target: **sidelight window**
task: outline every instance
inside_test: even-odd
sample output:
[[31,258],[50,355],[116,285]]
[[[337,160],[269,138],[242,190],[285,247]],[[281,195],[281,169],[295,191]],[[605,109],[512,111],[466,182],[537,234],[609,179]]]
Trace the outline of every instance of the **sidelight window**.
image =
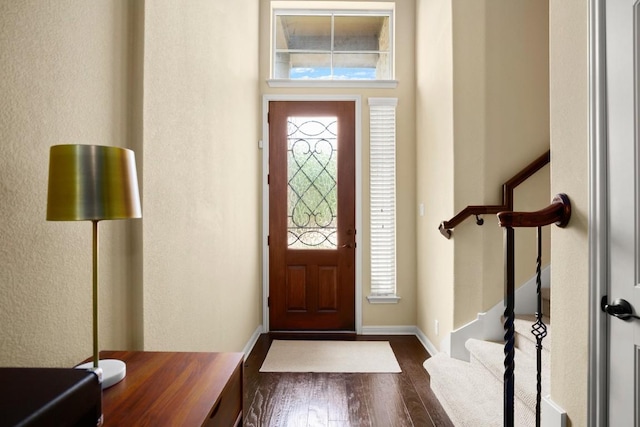
[[371,291],[370,302],[397,302],[398,298],[396,294],[396,110],[397,98],[369,98],[370,118],[370,212],[371,234]]

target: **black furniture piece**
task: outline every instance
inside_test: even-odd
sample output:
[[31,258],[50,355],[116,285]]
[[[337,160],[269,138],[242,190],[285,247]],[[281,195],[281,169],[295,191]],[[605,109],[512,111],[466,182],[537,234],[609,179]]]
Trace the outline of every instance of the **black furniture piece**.
[[75,426],[89,426],[94,427],[102,424],[102,389],[97,376],[90,371],[76,369],[56,368],[0,368],[0,427]]

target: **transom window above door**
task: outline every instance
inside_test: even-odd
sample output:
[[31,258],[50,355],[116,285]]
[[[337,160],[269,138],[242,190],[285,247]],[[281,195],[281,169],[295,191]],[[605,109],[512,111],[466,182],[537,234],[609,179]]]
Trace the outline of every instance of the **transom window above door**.
[[[272,8],[272,41],[271,80],[305,82],[332,81],[364,82],[392,81],[394,77],[393,32],[393,3],[379,3],[359,2],[360,8],[375,5],[376,9],[351,9],[347,10],[305,8],[314,4],[320,4],[328,2],[304,2],[305,9],[285,8]],[[276,4],[300,4],[300,2],[272,2]],[[354,2],[344,2],[350,6]],[[330,2],[335,5],[341,2]]]

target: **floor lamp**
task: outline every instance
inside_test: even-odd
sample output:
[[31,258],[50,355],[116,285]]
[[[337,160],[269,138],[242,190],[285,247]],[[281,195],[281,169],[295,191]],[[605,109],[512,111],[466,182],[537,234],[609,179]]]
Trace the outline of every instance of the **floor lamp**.
[[102,376],[102,387],[107,388],[123,379],[126,374],[126,365],[121,361],[113,359],[99,360],[98,331],[98,222],[104,220],[141,218],[141,211],[134,152],[127,149],[109,146],[87,145],[54,145],[50,149],[47,213],[47,221],[91,221],[93,230],[93,361],[77,367],[95,370],[98,376]]

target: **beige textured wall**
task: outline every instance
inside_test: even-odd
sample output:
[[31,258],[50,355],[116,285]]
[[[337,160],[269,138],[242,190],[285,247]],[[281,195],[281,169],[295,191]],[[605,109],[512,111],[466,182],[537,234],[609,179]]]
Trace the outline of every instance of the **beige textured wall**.
[[[45,222],[49,145],[64,143],[105,144],[134,148],[143,198],[143,220],[102,222],[100,226],[100,347],[106,349],[189,350],[241,350],[260,323],[259,154],[257,149],[259,104],[257,75],[258,5],[252,0],[224,3],[203,1],[186,3],[101,0],[91,1],[63,0],[54,2],[28,1],[0,3],[0,172],[0,366],[72,366],[91,354],[91,227],[89,222]],[[248,23],[242,32],[236,32],[236,22]]]
[[206,351],[241,350],[260,323],[261,315],[259,171],[260,159],[257,143],[259,138],[258,51],[258,4],[252,0],[236,0],[232,2],[154,0],[146,2],[144,59],[144,270],[144,345],[147,350],[177,350]]
[[[505,0],[460,0],[454,1],[418,0],[417,48],[418,200],[428,200],[425,218],[418,218],[419,300],[418,326],[436,346],[448,332],[476,318],[477,313],[492,307],[502,299],[504,279],[502,233],[493,215],[486,215],[480,228],[471,217],[456,228],[452,239],[447,241],[436,230],[441,221],[450,219],[467,205],[500,204],[502,184],[525,166],[547,150],[549,145],[547,29],[548,10],[546,4],[535,0],[516,2]],[[548,166],[516,193],[516,209],[540,210],[550,202]],[[516,282],[521,284],[535,274],[535,233],[518,230]],[[435,320],[440,324],[439,335],[435,334]]]
[[[363,326],[379,326],[416,325],[416,241],[415,222],[417,206],[415,196],[416,181],[415,142],[416,138],[415,107],[415,0],[404,0],[396,2],[395,25],[395,33],[396,79],[399,83],[396,89],[348,88],[277,88],[269,87],[266,82],[269,76],[269,52],[270,4],[269,0],[261,0],[260,82],[262,94],[362,95],[362,187],[363,219],[362,230],[358,230],[362,243],[358,248],[363,253]],[[369,304],[365,297],[369,295],[370,277],[369,242],[368,238],[369,218],[368,142],[369,138],[369,110],[367,101],[368,97],[398,97],[397,117],[397,262],[398,295],[402,298],[398,304]]]
[[[547,1],[529,0],[514,2],[509,0],[487,1],[487,87],[488,101],[486,113],[487,143],[485,149],[485,201],[500,201],[501,185],[528,164],[549,149],[549,114],[548,5]],[[503,231],[496,227],[487,227],[484,231],[483,279],[485,284],[482,309],[487,310],[503,297],[504,262],[502,254]],[[548,166],[515,190],[514,209],[534,211],[546,207],[551,201],[549,178]],[[520,284],[534,276],[536,255],[535,230],[520,229],[516,231],[516,284]],[[543,264],[549,265],[549,229],[545,228],[545,246]]]
[[[63,0],[54,2],[30,1],[0,2],[0,133],[0,291],[0,366],[72,366],[91,354],[91,222],[45,222],[49,147],[56,144],[73,143],[128,146],[130,111],[127,68],[130,49],[127,41],[133,10],[127,1],[95,1]],[[102,348],[125,348],[133,343],[129,329],[128,289],[133,285],[127,232],[134,221],[113,221],[100,223],[100,331]]]
[[589,263],[588,246],[588,144],[589,116],[588,101],[588,0],[550,0],[550,42],[551,144],[553,156],[552,175],[552,188],[554,192],[564,192],[570,197],[572,205],[572,217],[567,229],[552,228],[552,270],[551,281],[557,285],[552,288],[553,350],[551,361],[551,398],[568,412],[570,426],[587,426],[588,356],[589,285],[588,268]]
[[[428,337],[432,343],[439,345],[440,340],[453,328],[454,257],[453,244],[441,236],[437,229],[439,222],[450,216],[454,205],[453,63],[452,34],[452,7],[449,1],[419,0],[417,4],[416,60],[417,64],[416,80],[417,152],[417,203],[425,203],[425,215],[417,217],[418,284],[417,295],[418,316],[417,325]],[[435,319],[439,320],[439,336],[435,331]]]
[[[549,148],[548,68],[548,8],[545,2],[530,0],[515,2],[509,0],[453,1],[455,177],[455,210],[448,218],[470,204],[501,204],[502,184]],[[475,226],[473,217],[456,229],[454,234],[455,258],[455,304],[454,327],[459,327],[476,318],[477,313],[489,309],[503,298],[504,270],[502,233],[493,215],[486,215],[483,227]],[[535,235],[525,230],[517,230],[517,237],[520,250],[517,254],[516,283],[521,284],[535,274]],[[517,191],[516,207],[525,207],[535,210],[545,207],[550,201],[547,168],[537,177],[540,185],[529,192]]]
[[[486,81],[490,78],[489,52],[493,44],[488,38],[488,10],[487,1],[459,0],[452,2],[453,91],[454,155],[453,173],[454,187],[454,203],[452,208],[440,221],[451,218],[468,205],[494,204],[494,200],[485,195],[499,188],[500,183],[487,182],[486,175],[491,167],[504,167],[485,155],[489,145],[495,142],[489,132],[487,120],[491,103],[496,97]],[[485,234],[499,236],[494,217],[487,215],[483,227],[475,225],[475,218],[467,219],[455,229],[453,237],[448,243],[454,249],[454,302],[453,327],[457,328],[474,319],[483,308],[483,297],[485,290],[502,283],[485,283],[483,273],[486,267],[483,257],[492,255],[484,250]]]

